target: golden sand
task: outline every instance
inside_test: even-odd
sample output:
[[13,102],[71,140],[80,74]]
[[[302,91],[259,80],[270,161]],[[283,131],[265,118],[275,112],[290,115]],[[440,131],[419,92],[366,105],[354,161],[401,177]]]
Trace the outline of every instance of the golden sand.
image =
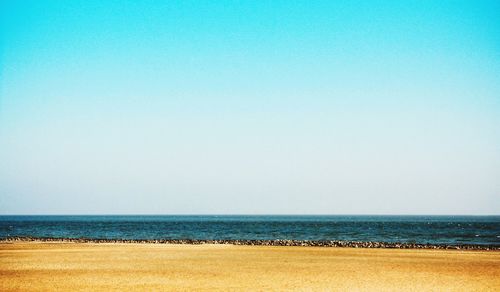
[[500,251],[412,250],[299,247],[235,246],[229,245],[187,245],[52,243],[19,242],[0,244],[0,291],[59,290],[63,291],[84,290],[256,290],[262,291],[277,290],[395,290],[400,291],[415,290],[500,291]]

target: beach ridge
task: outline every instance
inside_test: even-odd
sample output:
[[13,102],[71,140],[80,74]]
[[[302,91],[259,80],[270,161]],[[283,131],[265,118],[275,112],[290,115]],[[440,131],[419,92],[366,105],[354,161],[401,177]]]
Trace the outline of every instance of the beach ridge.
[[241,245],[252,246],[274,246],[319,247],[335,247],[358,248],[377,248],[400,249],[436,249],[459,250],[473,250],[496,251],[500,250],[500,245],[455,244],[457,245],[443,244],[417,243],[391,242],[357,241],[322,240],[296,240],[284,239],[262,240],[258,239],[252,240],[244,239],[240,240],[236,239],[145,239],[113,239],[91,238],[69,238],[47,237],[9,237],[0,239],[0,243],[23,242],[44,242],[89,243],[122,243],[145,244],[183,244],[190,245],[213,244]]

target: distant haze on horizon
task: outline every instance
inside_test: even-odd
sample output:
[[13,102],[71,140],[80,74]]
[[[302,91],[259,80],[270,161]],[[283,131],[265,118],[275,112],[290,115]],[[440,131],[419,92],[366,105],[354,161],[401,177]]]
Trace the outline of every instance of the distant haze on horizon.
[[477,214],[500,214],[500,1],[45,1],[36,1],[1,1],[0,6],[0,214]]

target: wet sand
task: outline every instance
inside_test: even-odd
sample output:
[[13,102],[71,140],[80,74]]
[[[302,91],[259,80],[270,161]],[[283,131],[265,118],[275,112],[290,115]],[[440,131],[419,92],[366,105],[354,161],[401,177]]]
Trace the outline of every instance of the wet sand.
[[261,246],[145,244],[117,244],[16,242],[0,244],[0,291],[81,290],[225,290],[380,290],[413,290],[500,291],[500,251],[368,249],[317,247],[283,247]]

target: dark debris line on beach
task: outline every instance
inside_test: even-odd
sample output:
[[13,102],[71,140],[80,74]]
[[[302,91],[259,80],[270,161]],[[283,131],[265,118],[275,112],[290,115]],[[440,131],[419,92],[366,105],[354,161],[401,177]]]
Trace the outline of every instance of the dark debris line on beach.
[[205,244],[224,244],[237,245],[260,246],[299,246],[322,247],[340,247],[363,248],[387,248],[410,249],[444,249],[467,250],[500,250],[500,246],[492,245],[482,245],[462,244],[456,245],[434,244],[401,243],[379,242],[333,241],[285,240],[280,239],[272,240],[210,240],[188,239],[150,239],[146,240],[136,239],[106,239],[76,238],[28,237],[11,237],[0,239],[0,242],[8,243],[25,241],[36,242],[58,242],[81,243],[139,243],[162,244],[190,244],[194,245]]

